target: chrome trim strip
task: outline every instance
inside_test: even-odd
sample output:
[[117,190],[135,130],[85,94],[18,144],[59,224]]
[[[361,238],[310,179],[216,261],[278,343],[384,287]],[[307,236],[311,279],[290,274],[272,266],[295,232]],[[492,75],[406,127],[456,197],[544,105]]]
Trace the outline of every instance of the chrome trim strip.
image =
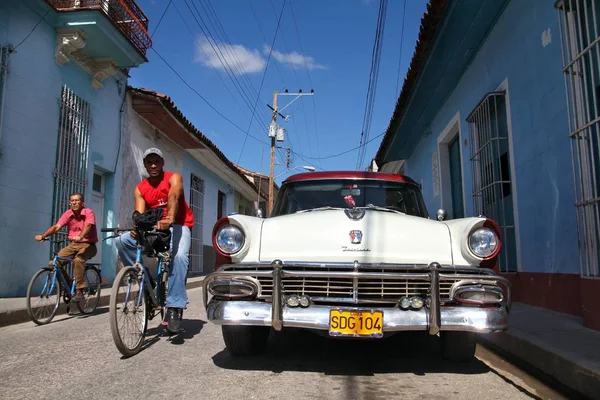
[[[382,307],[332,306],[312,305],[306,308],[292,308],[285,306],[282,311],[282,326],[289,327],[323,330],[329,330],[329,314],[331,309],[366,310],[382,310],[384,314],[384,332],[413,331],[430,331],[429,312],[426,308],[405,311],[398,308]],[[458,306],[460,307],[440,307],[440,331],[466,331],[480,333],[486,333],[506,330],[508,326],[508,312],[504,307],[486,308]],[[245,325],[272,326],[272,307],[269,303],[257,301],[220,301],[212,299],[208,305],[207,310],[207,317],[209,321],[218,325]]]
[[[311,267],[334,268],[345,268],[352,269],[358,260],[351,262],[317,262],[295,261],[290,261],[282,262],[283,267]],[[409,264],[387,263],[359,263],[359,267],[365,269],[387,269],[392,268],[414,270],[421,270],[425,272],[429,272],[429,264]],[[480,275],[496,275],[496,273],[490,269],[471,266],[461,266],[441,265],[442,271],[471,271]],[[233,264],[226,264],[220,267],[218,271],[226,270],[232,268],[267,268],[272,266],[273,261],[261,261],[259,262],[245,262]]]

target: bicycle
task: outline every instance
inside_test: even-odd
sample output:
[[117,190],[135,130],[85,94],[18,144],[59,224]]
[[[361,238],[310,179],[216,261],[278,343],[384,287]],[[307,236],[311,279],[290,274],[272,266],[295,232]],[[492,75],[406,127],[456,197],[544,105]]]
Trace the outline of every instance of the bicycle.
[[[137,251],[135,264],[131,266],[126,266],[121,269],[116,276],[112,286],[109,307],[109,317],[112,336],[116,346],[123,356],[128,357],[135,355],[141,351],[147,333],[148,321],[153,319],[160,313],[162,319],[161,324],[166,325],[164,320],[166,312],[166,298],[168,282],[168,266],[172,260],[170,250],[157,253],[158,264],[155,281],[149,270],[143,263],[144,246],[146,237],[158,233],[154,230],[150,231],[141,231],[137,229],[102,228],[100,232],[112,232],[113,236],[107,237],[106,239],[120,236],[121,233],[134,230],[137,238]],[[126,328],[135,328],[140,330],[130,333],[126,332]],[[120,325],[123,320],[127,320],[124,324]],[[120,289],[124,289],[124,293],[120,293]],[[130,317],[134,321],[129,321]]]
[[[44,325],[50,322],[56,314],[59,307],[61,296],[66,306],[66,312],[70,313],[70,302],[75,293],[75,279],[68,282],[58,261],[65,261],[72,271],[73,258],[59,257],[56,253],[52,260],[52,266],[43,267],[33,275],[28,286],[26,298],[28,316],[38,325]],[[85,301],[77,302],[77,307],[82,314],[91,314],[97,309],[101,292],[101,263],[85,262],[84,276],[88,285],[84,292]],[[36,304],[37,299],[41,305]],[[54,242],[61,243],[66,241]]]

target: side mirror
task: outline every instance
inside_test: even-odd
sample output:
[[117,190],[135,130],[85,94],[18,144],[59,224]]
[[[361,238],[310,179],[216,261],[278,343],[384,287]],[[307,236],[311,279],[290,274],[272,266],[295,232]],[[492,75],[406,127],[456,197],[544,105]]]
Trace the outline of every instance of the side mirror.
[[438,221],[442,221],[446,219],[447,215],[445,210],[441,208],[436,212],[436,216]]

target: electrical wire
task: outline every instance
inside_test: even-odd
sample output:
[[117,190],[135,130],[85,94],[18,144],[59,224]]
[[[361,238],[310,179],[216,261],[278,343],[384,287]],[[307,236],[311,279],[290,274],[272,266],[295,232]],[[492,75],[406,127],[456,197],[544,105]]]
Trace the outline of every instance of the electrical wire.
[[[255,110],[260,96],[268,68],[269,63],[271,58],[273,47],[275,43],[279,29],[280,24],[286,4],[286,0],[284,0],[280,15],[277,24],[272,43],[263,75],[261,83],[257,97],[254,105],[254,109]],[[238,164],[241,157],[244,150],[248,135],[246,132],[246,136],[238,159]],[[252,123],[252,118],[248,127],[248,133]],[[253,112],[252,117],[254,116],[254,111]]]

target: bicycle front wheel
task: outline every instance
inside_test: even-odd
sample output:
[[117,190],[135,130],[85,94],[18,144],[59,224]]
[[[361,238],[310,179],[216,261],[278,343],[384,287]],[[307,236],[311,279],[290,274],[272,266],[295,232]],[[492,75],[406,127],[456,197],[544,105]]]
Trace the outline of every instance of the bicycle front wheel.
[[85,279],[88,286],[84,291],[84,300],[77,303],[77,305],[81,313],[86,314],[90,314],[94,312],[98,305],[101,293],[101,278],[100,274],[96,268],[91,266],[85,268]]
[[146,294],[142,287],[142,275],[138,267],[130,266],[124,268],[118,273],[112,286],[109,307],[109,315],[111,331],[113,339],[117,348],[126,358],[139,353],[143,345],[147,329],[148,317],[146,306]]
[[27,311],[29,316],[33,322],[39,325],[43,325],[49,323],[54,317],[59,307],[61,288],[59,278],[54,279],[56,271],[48,268],[44,268],[36,272],[29,283],[27,291],[26,300]]

